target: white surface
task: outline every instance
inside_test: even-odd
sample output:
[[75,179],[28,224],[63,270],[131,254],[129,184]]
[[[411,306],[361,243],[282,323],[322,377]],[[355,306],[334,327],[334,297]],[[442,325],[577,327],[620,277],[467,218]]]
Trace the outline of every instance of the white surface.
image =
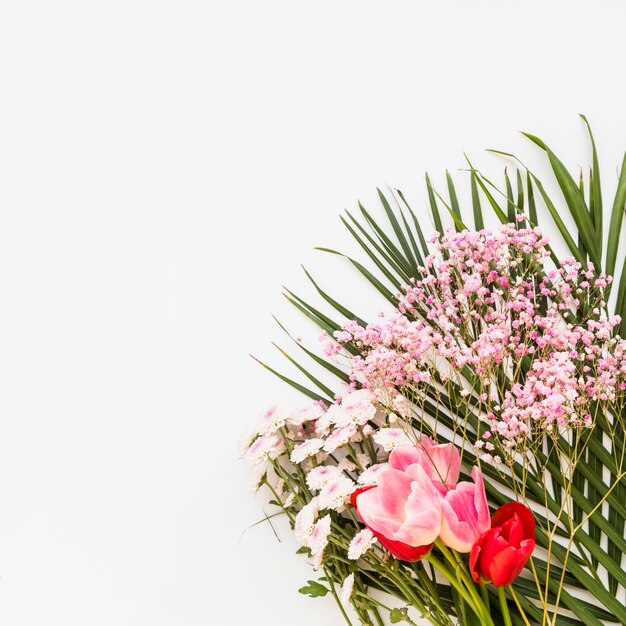
[[547,139],[572,168],[588,162],[588,143],[577,114],[585,111],[595,128],[607,190],[626,144],[623,31],[626,10],[622,2],[382,2],[368,1],[30,2],[3,2],[0,9],[0,263],[1,267],[0,622],[5,626],[194,626],[342,624],[331,600],[303,598],[295,591],[311,574],[283,527],[279,545],[266,525],[241,532],[261,517],[261,503],[247,492],[247,468],[234,457],[235,438],[257,411],[274,400],[290,396],[286,388],[247,359],[250,351],[280,365],[268,342],[282,337],[269,316],[272,311],[305,336],[310,327],[291,312],[279,293],[283,283],[310,295],[298,264],[304,261],[329,290],[366,315],[378,307],[346,265],[310,250],[315,244],[350,248],[336,215],[360,196],[376,211],[373,188],[388,183],[404,189],[417,207],[424,207],[423,171],[427,167],[440,185],[444,168],[463,168],[463,150],[498,178],[501,162],[481,152],[484,147],[511,148],[544,162],[514,131],[529,130]]

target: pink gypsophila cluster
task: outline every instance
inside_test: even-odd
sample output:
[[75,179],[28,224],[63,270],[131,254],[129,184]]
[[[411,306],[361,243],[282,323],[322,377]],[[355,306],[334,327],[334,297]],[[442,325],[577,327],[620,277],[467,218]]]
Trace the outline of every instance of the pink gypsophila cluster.
[[538,228],[519,228],[509,223],[497,231],[457,232],[451,230],[435,240],[438,254],[427,257],[425,267],[418,268],[418,277],[405,287],[396,311],[365,327],[349,320],[334,336],[339,346],[348,343],[358,348],[359,354],[351,359],[351,380],[372,390],[408,387],[415,393],[428,392],[434,384],[448,385],[469,400],[489,429],[476,444],[488,461],[494,444],[486,441],[492,433],[510,450],[536,427],[545,431],[590,425],[590,401],[614,401],[617,393],[626,387],[626,351],[624,341],[612,335],[621,318],[603,316],[606,289],[613,279],[595,272],[594,267],[569,259],[553,270],[545,269],[550,256],[546,239]]

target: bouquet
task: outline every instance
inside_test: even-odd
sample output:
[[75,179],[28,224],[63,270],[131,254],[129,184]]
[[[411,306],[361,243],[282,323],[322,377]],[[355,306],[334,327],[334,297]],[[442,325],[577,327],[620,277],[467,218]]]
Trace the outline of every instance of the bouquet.
[[[520,163],[513,178],[506,172],[502,191],[469,163],[472,223],[470,227],[449,174],[447,198],[426,181],[434,235],[427,239],[423,225],[399,191],[379,196],[389,224],[383,228],[362,205],[359,219],[348,212],[342,221],[370,260],[370,268],[353,257],[345,257],[391,305],[374,321],[365,321],[313,283],[320,296],[336,315],[328,314],[289,291],[288,300],[323,331],[323,353],[295,341],[302,357],[336,381],[331,388],[309,365],[282,351],[309,383],[301,383],[263,364],[310,399],[300,408],[277,405],[265,411],[242,438],[242,454],[253,467],[255,488],[265,487],[278,513],[285,515],[318,577],[299,590],[313,597],[332,594],[346,622],[381,626],[388,622],[414,625],[419,617],[435,625],[501,626],[626,624],[626,575],[624,568],[626,501],[626,320],[626,270],[613,284],[626,199],[626,155],[623,162],[605,238],[599,165],[594,140],[587,123],[592,150],[592,169],[575,180],[548,146],[536,136],[526,135],[546,153],[560,191],[558,199],[549,196],[539,178]],[[542,230],[540,220],[552,220],[569,252],[559,260]],[[561,216],[568,211],[578,231],[572,234]],[[485,207],[501,226],[487,229]]]

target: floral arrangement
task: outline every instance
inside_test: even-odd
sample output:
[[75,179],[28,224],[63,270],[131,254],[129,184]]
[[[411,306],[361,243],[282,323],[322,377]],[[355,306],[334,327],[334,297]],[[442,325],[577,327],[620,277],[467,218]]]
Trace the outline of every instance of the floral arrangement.
[[[254,469],[254,488],[266,488],[278,513],[286,515],[301,548],[320,576],[299,590],[314,597],[332,593],[347,624],[415,623],[420,617],[436,625],[577,625],[626,624],[626,575],[624,568],[626,501],[626,322],[626,270],[613,290],[622,218],[626,204],[626,155],[622,166],[605,239],[598,156],[590,130],[593,165],[588,176],[575,180],[545,143],[528,135],[546,153],[562,196],[554,201],[531,170],[518,171],[513,181],[505,171],[505,188],[502,192],[469,163],[473,228],[466,227],[453,181],[448,174],[448,200],[426,182],[435,235],[427,241],[420,223],[400,192],[394,193],[397,209],[379,192],[390,227],[389,233],[361,206],[362,222],[349,213],[342,219],[375,267],[347,258],[392,307],[368,324],[313,283],[324,301],[342,316],[338,322],[289,291],[288,300],[324,331],[322,355],[296,341],[303,354],[337,381],[333,389],[284,351],[291,362],[317,387],[316,391],[264,365],[311,399],[300,409],[277,405],[264,412],[242,439],[242,454]],[[561,234],[570,256],[558,259],[538,222],[539,203]],[[502,225],[485,228],[484,202]],[[579,232],[572,235],[561,218],[568,210]],[[444,228],[440,208],[448,212],[453,226]]]

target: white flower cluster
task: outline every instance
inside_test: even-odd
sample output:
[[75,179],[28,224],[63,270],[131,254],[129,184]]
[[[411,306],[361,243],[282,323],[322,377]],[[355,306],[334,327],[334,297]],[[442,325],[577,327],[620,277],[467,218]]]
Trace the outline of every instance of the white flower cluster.
[[[283,406],[273,406],[262,414],[241,440],[241,454],[254,468],[253,486],[256,490],[265,481],[272,485],[274,496],[279,499],[284,509],[291,509],[294,521],[294,533],[299,544],[310,550],[315,570],[322,567],[332,531],[333,519],[340,520],[353,493],[358,488],[376,485],[387,465],[385,461],[389,452],[398,446],[412,443],[402,429],[388,426],[412,411],[409,402],[398,395],[390,409],[393,413],[384,412],[378,407],[376,393],[366,389],[350,390],[327,408],[319,402],[305,409],[294,410]],[[357,532],[347,548],[347,558],[355,560],[361,559],[377,540],[367,528]],[[353,593],[354,576],[346,576],[340,591],[341,598],[347,602]]]
[[320,509],[318,499],[314,497],[309,503],[304,506],[296,516],[294,530],[296,538],[300,545],[306,547],[310,548],[313,561],[314,569],[319,569],[323,563],[323,554],[328,542],[329,535],[331,531],[331,516],[327,514],[318,519]]

